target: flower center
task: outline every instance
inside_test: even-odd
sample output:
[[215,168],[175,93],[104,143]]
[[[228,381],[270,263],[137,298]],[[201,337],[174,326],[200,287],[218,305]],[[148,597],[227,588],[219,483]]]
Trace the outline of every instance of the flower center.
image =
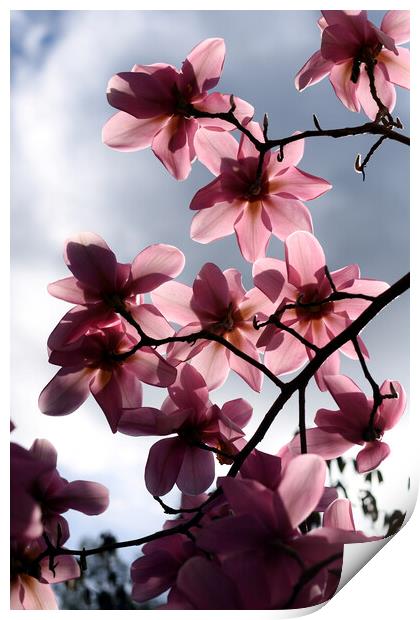
[[214,323],[209,326],[210,331],[221,334],[228,332],[233,331],[235,327],[234,311],[235,311],[234,304],[230,303],[227,309],[226,314],[219,322]]

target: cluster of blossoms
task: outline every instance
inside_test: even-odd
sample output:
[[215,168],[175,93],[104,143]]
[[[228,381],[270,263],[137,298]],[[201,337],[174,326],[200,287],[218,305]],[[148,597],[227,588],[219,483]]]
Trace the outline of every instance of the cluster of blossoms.
[[[69,482],[60,475],[57,469],[57,453],[51,443],[44,439],[37,439],[28,451],[17,443],[11,442],[11,608],[20,610],[35,609],[57,609],[57,603],[50,584],[70,580],[80,576],[80,566],[72,555],[60,555],[51,566],[49,556],[44,554],[49,545],[63,545],[70,536],[68,523],[62,515],[70,509],[76,510],[88,515],[96,515],[105,511],[109,504],[108,490],[100,483],[78,480]],[[38,562],[34,562],[38,556],[43,558]]]
[[[58,416],[73,413],[92,393],[114,434],[162,437],[150,449],[145,471],[146,488],[156,499],[165,495],[176,485],[183,495],[178,519],[164,523],[163,535],[143,546],[143,555],[132,564],[133,599],[143,602],[170,590],[165,609],[274,609],[308,607],[329,599],[338,587],[344,544],[372,540],[356,529],[350,502],[326,486],[326,459],[336,458],[358,444],[357,471],[366,472],[376,468],[391,451],[381,436],[398,422],[405,409],[405,389],[397,382],[386,380],[373,399],[365,395],[349,378],[340,374],[340,352],[364,364],[369,352],[358,335],[342,344],[313,372],[319,389],[330,392],[340,411],[318,410],[313,428],[297,436],[274,456],[250,448],[235,470],[247,446],[244,429],[253,414],[250,404],[240,397],[220,405],[212,403],[209,392],[223,385],[233,369],[253,391],[261,392],[264,373],[284,387],[282,376],[298,370],[363,314],[370,304],[389,287],[385,282],[363,278],[356,263],[329,272],[322,247],[314,235],[311,215],[305,203],[332,189],[328,182],[296,167],[303,156],[305,142],[297,137],[283,148],[280,157],[267,146],[266,128],[253,121],[254,107],[239,98],[209,90],[217,85],[224,62],[224,40],[215,38],[203,41],[190,52],[179,71],[169,64],[139,65],[110,79],[107,93],[110,104],[119,110],[104,126],[103,142],[118,150],[138,150],[149,146],[175,179],[186,179],[196,157],[216,178],[195,194],[189,207],[197,212],[191,225],[191,238],[205,244],[235,232],[242,255],[251,264],[255,287],[245,291],[240,272],[208,262],[201,268],[191,287],[176,280],[186,263],[181,250],[161,243],[142,249],[131,264],[120,263],[101,236],[84,232],[65,242],[64,260],[73,275],[49,285],[51,295],[76,305],[66,313],[48,338],[49,361],[61,368],[39,396],[39,407],[44,414]],[[68,526],[61,513],[71,508],[90,514],[102,513],[108,502],[107,491],[97,483],[64,481],[57,472],[55,451],[47,441],[38,439],[29,452],[12,444],[12,535],[13,569],[12,605],[17,608],[50,608],[56,605],[48,583],[78,576],[78,566],[70,555],[58,553],[53,571],[47,541],[59,549],[68,538]],[[378,97],[390,114],[395,103],[394,83],[404,86],[408,51],[395,45],[407,41],[407,11],[388,11],[379,30],[368,19],[365,11],[324,11],[321,21],[322,45],[298,74],[296,84],[300,90],[329,74],[338,97],[352,110],[364,110],[376,123],[381,121]],[[142,382],[168,390],[160,409],[143,405]],[[284,241],[285,261],[265,256],[271,234]],[[232,468],[217,480],[216,491],[208,491],[215,478],[215,459]],[[308,521],[313,512],[323,512],[322,526],[311,530]],[[239,143],[231,132],[239,128],[242,133]]]

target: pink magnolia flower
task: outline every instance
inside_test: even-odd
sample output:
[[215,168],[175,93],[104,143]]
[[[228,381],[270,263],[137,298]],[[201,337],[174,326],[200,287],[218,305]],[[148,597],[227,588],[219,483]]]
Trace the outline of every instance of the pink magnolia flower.
[[[230,96],[219,93],[208,95],[207,91],[217,86],[224,63],[225,45],[222,38],[209,38],[197,45],[186,58],[180,71],[168,64],[134,65],[131,72],[120,73],[112,77],[108,84],[107,95],[110,105],[122,111],[115,115],[104,125],[102,138],[105,144],[117,150],[132,151],[143,149],[151,146],[154,153],[176,179],[183,180],[189,175],[192,163],[196,157],[205,163],[208,158],[209,145],[224,143],[226,132],[236,128],[232,125],[220,119],[202,118],[196,119],[191,116],[192,108],[211,113],[226,112],[231,108]],[[244,124],[253,116],[254,110],[250,104],[235,97],[235,116]]]
[[386,12],[379,29],[367,19],[367,11],[322,11],[323,17],[318,21],[321,31],[321,49],[313,54],[298,73],[295,80],[296,88],[301,91],[308,86],[315,84],[328,75],[337,96],[349,110],[359,112],[361,107],[372,120],[376,118],[378,107],[371,94],[365,62],[374,62],[374,76],[377,93],[382,102],[391,112],[395,106],[396,96],[394,84],[409,89],[409,50],[399,46],[409,41],[409,11],[396,10]]
[[[258,260],[254,266],[254,282],[273,302],[277,299],[278,309],[290,303],[297,303],[297,308],[285,310],[281,316],[281,322],[292,328],[313,345],[322,347],[340,333],[370,305],[371,301],[360,299],[346,299],[325,303],[320,303],[332,293],[331,285],[326,274],[326,260],[322,247],[314,236],[308,232],[294,232],[285,241],[285,261],[269,258]],[[271,324],[266,327],[256,345],[265,347],[264,361],[271,371],[279,375],[295,371],[314,355],[313,351],[302,343],[293,335]],[[376,296],[389,287],[385,282],[368,279],[361,279],[359,267],[354,264],[332,272],[331,277],[338,292]],[[316,380],[321,390],[327,390],[322,377],[339,373],[340,363],[339,351],[335,351],[316,373]],[[352,343],[346,343],[339,350],[350,358],[358,359]],[[357,338],[364,355],[369,355],[362,340]],[[316,304],[309,307],[298,304]]]
[[[219,267],[212,263],[206,263],[197,275],[192,288],[177,282],[166,283],[152,293],[153,302],[167,319],[183,326],[177,335],[182,336],[204,329],[221,336],[250,356],[255,360],[259,361],[259,354],[255,345],[258,335],[253,326],[253,317],[259,313],[263,317],[275,307],[256,287],[246,292],[242,285],[241,274],[235,269],[229,269],[222,272]],[[262,384],[262,372],[240,358],[219,343],[202,340],[195,345],[180,343],[168,347],[168,360],[173,364],[190,359],[194,366],[203,376],[210,390],[222,385],[227,378],[230,368],[239,374],[253,390],[260,391]]]
[[55,349],[51,352],[49,361],[62,367],[41,393],[39,399],[39,409],[47,415],[67,415],[81,406],[91,393],[104,412],[112,431],[116,433],[118,422],[124,408],[142,406],[142,389],[140,381],[156,386],[165,387],[174,382],[177,370],[171,365],[151,347],[143,347],[121,360],[115,357],[131,350],[137,342],[136,338],[120,323],[100,330],[92,330],[72,344],[60,349]]
[[69,482],[60,475],[56,467],[57,463],[57,453],[53,445],[45,439],[36,439],[29,451],[36,458],[38,462],[47,465],[48,469],[38,477],[34,489],[34,493],[42,507],[42,519],[44,531],[53,540],[57,533],[57,524],[60,523],[61,542],[67,540],[69,534],[67,521],[61,515],[71,509],[90,515],[97,515],[103,513],[109,505],[109,492],[105,486],[96,482],[80,480]]
[[[323,460],[312,455],[302,455],[291,460],[285,468],[277,488],[273,490],[253,480],[225,478],[220,481],[226,498],[234,514],[215,521],[200,531],[197,536],[197,545],[218,557],[223,571],[235,583],[245,609],[259,609],[262,603],[269,609],[281,609],[287,606],[292,596],[294,587],[303,573],[316,563],[342,552],[344,542],[360,542],[368,539],[360,532],[349,531],[345,528],[330,527],[328,510],[324,519],[324,527],[313,530],[308,534],[303,535],[298,526],[316,509],[324,490],[326,467]],[[319,603],[325,591],[328,578],[328,569],[316,574],[312,584],[317,586],[306,591],[306,600],[292,606],[305,606]]]
[[122,309],[129,310],[144,327],[149,336],[163,337],[171,335],[173,331],[152,305],[143,303],[143,295],[178,275],[184,267],[185,259],[181,251],[171,245],[159,244],[151,245],[139,253],[131,264],[118,263],[114,253],[100,236],[89,232],[82,232],[68,239],[65,244],[64,260],[73,276],[59,280],[49,285],[48,289],[51,295],[77,305],[64,316],[49,337],[48,344],[50,349],[62,348],[66,344],[73,342],[93,327],[102,328],[118,323],[121,319],[117,313]]
[[[79,567],[74,557],[63,555],[55,559],[53,572],[49,566],[49,558],[45,557],[36,565],[34,561],[46,548],[46,543],[42,535],[46,535],[54,545],[62,545],[69,537],[68,523],[61,514],[72,508],[89,515],[101,514],[107,507],[109,502],[108,491],[102,484],[81,480],[70,482],[60,476],[56,468],[57,454],[54,448],[47,440],[37,439],[28,452],[16,444],[12,444],[11,475],[11,609],[57,609],[57,603],[53,592],[49,584],[76,578],[80,575]],[[28,515],[31,519],[31,529],[19,527],[24,522],[29,522]],[[37,508],[37,523],[35,528],[33,521],[34,504]],[[27,471],[26,477],[22,474],[24,466]]]
[[[271,234],[283,240],[291,233],[297,230],[312,231],[312,222],[310,212],[301,201],[314,199],[333,187],[326,181],[302,171],[296,167],[303,155],[304,148],[303,139],[285,146],[283,162],[278,162],[276,153],[266,153],[260,176],[257,176],[259,153],[249,138],[242,134],[239,145],[231,135],[227,135],[224,143],[213,148],[205,165],[218,177],[196,193],[190,205],[191,209],[200,211],[194,216],[191,228],[191,237],[198,242],[207,243],[235,232],[242,255],[247,261],[252,262],[264,256]],[[262,131],[258,123],[250,122],[247,127],[257,139],[263,141]]]
[[[387,380],[382,385],[380,389],[381,394],[386,395],[392,394],[391,383],[398,396],[394,398],[385,398],[374,414],[373,425],[370,421],[374,403],[372,398],[369,399],[351,379],[343,375],[336,375],[323,378],[331,394],[339,407],[338,412],[320,408],[315,417],[316,428],[308,429],[306,434],[307,438],[308,452],[315,453],[326,459],[331,459],[340,456],[355,445],[364,446],[357,455],[356,464],[358,473],[363,473],[376,468],[390,454],[390,447],[382,439],[383,434],[395,426],[404,412],[406,404],[406,395],[404,389],[400,383]],[[290,447],[293,452],[300,452],[297,437],[291,442]]]
[[[123,412],[117,429],[124,433],[135,436],[150,435],[159,435],[164,436],[176,434],[176,436],[158,441],[150,450],[145,471],[146,486],[151,494],[155,496],[166,495],[176,483],[183,493],[195,495],[205,492],[215,478],[214,454],[196,445],[201,443],[218,449],[229,455],[235,454],[238,450],[235,446],[235,441],[244,436],[242,429],[248,422],[252,414],[252,408],[245,400],[240,398],[227,402],[220,408],[210,402],[208,388],[203,378],[192,366],[185,364],[179,372],[176,382],[168,389],[169,395],[160,410],[149,408],[141,408]],[[228,456],[220,462],[232,462]]]

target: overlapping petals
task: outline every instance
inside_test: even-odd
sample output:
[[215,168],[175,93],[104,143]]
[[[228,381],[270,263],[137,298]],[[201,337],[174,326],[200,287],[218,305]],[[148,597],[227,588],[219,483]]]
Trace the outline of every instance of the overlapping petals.
[[[64,259],[73,276],[59,280],[49,285],[48,290],[54,296],[77,305],[64,316],[49,337],[48,343],[49,349],[57,349],[75,341],[93,327],[100,329],[118,323],[121,319],[117,312],[123,310],[136,311],[143,301],[143,295],[175,277],[182,271],[185,261],[183,253],[173,246],[162,244],[151,245],[143,250],[136,256],[131,264],[119,263],[111,249],[99,235],[88,232],[76,234],[65,242]],[[169,335],[171,331],[167,325],[163,335]]]
[[[295,308],[287,309],[281,312],[281,321],[309,342],[318,347],[322,347],[341,332],[368,307],[371,301],[359,298],[345,299],[325,303],[326,298],[333,292],[326,271],[326,261],[322,247],[314,236],[307,232],[295,232],[287,238],[285,244],[285,261],[270,258],[258,260],[254,265],[254,283],[273,301],[277,300],[277,307],[279,311],[287,304],[296,304]],[[314,354],[311,348],[302,343],[292,334],[270,324],[264,330],[256,344],[265,347],[264,363],[276,374],[281,375],[297,370]],[[359,294],[375,297],[389,287],[385,282],[360,278],[360,271],[358,265],[349,265],[330,274],[337,291],[344,293]],[[338,351],[331,355],[316,373],[316,380],[321,390],[327,390],[323,377],[327,375],[338,374],[340,365],[339,355]],[[353,345],[348,343],[340,348],[341,352],[352,358],[357,358]],[[367,356],[367,350],[362,340],[357,338],[363,354]]]
[[142,403],[142,382],[161,387],[165,387],[174,382],[177,370],[151,347],[146,347],[133,351],[137,341],[136,337],[126,329],[122,322],[110,327],[90,331],[71,345],[51,351],[49,361],[62,367],[41,393],[39,399],[39,407],[46,415],[66,415],[71,413],[83,404],[91,393],[104,412],[112,431],[116,433],[118,422],[124,409],[128,407],[139,407]]
[[396,98],[395,85],[409,89],[409,50],[399,46],[409,41],[409,11],[396,10],[386,12],[379,29],[367,19],[367,11],[322,11],[323,16],[319,21],[321,32],[321,49],[313,54],[298,73],[295,80],[296,88],[301,90],[318,82],[328,75],[337,96],[348,109],[358,112],[362,109],[374,121],[378,112],[378,106],[372,95],[365,63],[374,64],[375,88],[380,99],[390,112],[394,109]]
[[169,395],[160,410],[151,408],[140,408],[124,411],[117,429],[126,434],[137,436],[148,435],[175,436],[160,440],[150,449],[145,471],[146,486],[151,494],[158,496],[167,494],[175,484],[184,493],[192,495],[204,493],[213,481],[215,472],[214,455],[200,446],[204,444],[222,451],[222,462],[231,463],[231,456],[239,452],[234,442],[244,436],[242,428],[250,419],[252,412],[250,405],[242,398],[227,402],[220,408],[210,402],[208,388],[203,378],[192,366],[185,364],[179,371],[176,382],[168,389]]
[[[291,233],[297,230],[312,231],[312,219],[309,211],[302,201],[314,199],[331,189],[331,183],[302,171],[296,167],[303,155],[304,146],[303,141],[297,141],[286,146],[284,150],[284,160],[278,163],[277,153],[266,153],[262,168],[258,172],[259,153],[248,137],[242,134],[240,144],[228,133],[223,142],[208,150],[208,156],[202,161],[217,177],[213,182],[198,191],[190,204],[190,208],[199,211],[194,217],[191,228],[191,235],[194,240],[203,243],[207,243],[235,232],[241,252],[245,259],[252,262],[265,256],[266,247],[272,234],[283,240]],[[250,122],[247,127],[256,138],[263,141],[262,130],[256,122]]]
[[[389,445],[382,440],[383,434],[395,426],[403,414],[406,406],[406,395],[403,386],[398,382],[386,380],[380,388],[380,393],[386,397],[378,407],[374,407],[374,402],[372,398],[368,398],[351,379],[343,375],[324,377],[327,387],[339,407],[338,411],[323,409],[318,410],[314,420],[318,428],[307,429],[307,439],[308,451],[319,455],[326,459],[331,459],[340,456],[355,445],[364,446],[357,455],[356,466],[358,472],[363,473],[377,468],[390,452]],[[290,444],[291,449],[295,454],[301,452],[296,437]]]
[[[275,306],[256,287],[246,292],[243,287],[240,273],[235,268],[222,271],[214,263],[206,263],[197,275],[192,288],[177,282],[164,284],[152,293],[153,302],[166,319],[183,326],[177,335],[182,336],[204,329],[222,337],[257,361],[259,356],[255,343],[258,334],[253,327],[253,317],[257,315],[263,317],[270,313]],[[219,343],[201,339],[194,345],[179,343],[168,347],[168,361],[174,364],[189,360],[204,378],[209,389],[214,389],[224,383],[231,369],[241,376],[253,390],[260,391],[262,383],[262,373],[256,368],[240,358]]]
[[[112,77],[108,84],[107,95],[109,103],[120,111],[107,122],[103,129],[103,141],[112,148],[124,151],[140,150],[151,146],[154,153],[170,173],[178,180],[184,180],[189,174],[193,160],[207,157],[208,144],[223,142],[223,132],[234,130],[234,126],[222,120],[211,118],[195,119],[191,114],[193,107],[202,112],[227,112],[231,107],[230,96],[219,93],[207,94],[208,90],[214,88],[219,80],[225,59],[225,44],[222,38],[209,38],[198,44],[186,58],[180,71],[170,65],[163,64],[145,65],[135,65],[130,72],[120,73]],[[235,115],[244,124],[253,117],[253,106],[235,96]]]

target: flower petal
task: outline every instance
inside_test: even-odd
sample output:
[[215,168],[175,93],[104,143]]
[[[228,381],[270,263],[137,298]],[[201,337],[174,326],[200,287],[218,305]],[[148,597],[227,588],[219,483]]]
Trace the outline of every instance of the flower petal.
[[77,280],[98,292],[114,292],[117,268],[117,263],[115,255],[106,243],[99,235],[89,232],[82,232],[68,239],[65,244],[64,259],[66,264]]
[[[359,93],[359,85],[351,81],[351,77],[353,66],[353,61],[351,60],[340,64],[334,65],[330,74],[330,81],[334,89],[335,93],[342,103],[350,110],[354,112],[360,112]],[[364,75],[362,71],[360,75]]]
[[377,468],[380,464],[390,453],[390,448],[386,442],[374,440],[376,441],[366,443],[365,447],[358,454],[356,458],[356,468],[359,473],[364,473]]
[[191,163],[196,155],[193,147],[194,135],[198,128],[198,124],[196,120],[192,119],[186,119],[180,116],[173,116],[169,121],[155,136],[152,143],[152,149],[154,153],[170,173],[178,180],[185,180],[191,171]]
[[102,142],[115,150],[128,152],[140,150],[151,146],[154,137],[170,119],[170,116],[161,114],[152,118],[137,118],[125,112],[118,112],[109,119],[102,128]]
[[228,159],[236,159],[239,145],[235,138],[227,131],[213,131],[201,126],[197,131],[194,138],[194,145],[198,160],[212,172],[216,176],[220,174],[223,160]]
[[192,86],[192,96],[202,93],[213,88],[217,85],[222,71],[225,57],[225,44],[223,38],[208,38],[199,43],[188,55],[182,66],[182,84],[186,89],[187,85]]
[[385,15],[381,24],[381,30],[393,38],[396,44],[400,45],[409,41],[410,39],[410,11],[406,10],[390,10]]
[[186,445],[177,437],[165,439],[159,441],[151,447],[147,461],[145,471],[145,480],[148,491],[153,495],[160,496],[164,495],[171,490],[176,481],[183,461]]
[[130,287],[130,292],[134,294],[150,292],[165,282],[174,278],[180,274],[184,267],[185,263],[185,258],[183,253],[177,248],[171,245],[163,244],[154,244],[141,251],[134,259],[131,267],[132,283]]
[[264,210],[263,205],[259,200],[251,203],[247,203],[240,218],[236,222],[234,226],[240,250],[245,260],[252,262],[265,256],[266,249],[271,235],[271,225],[268,217]]
[[197,447],[186,446],[182,463],[176,483],[179,489],[184,493],[191,495],[197,495],[206,491],[213,481],[215,473],[214,455],[210,452]]
[[288,236],[285,242],[285,253],[288,277],[289,282],[298,288],[310,285],[318,285],[321,280],[325,278],[325,268],[326,264],[324,252],[319,242],[311,233],[304,231],[298,231]]
[[319,50],[313,54],[298,72],[295,78],[295,86],[297,90],[302,91],[307,87],[316,84],[329,74],[330,71],[333,66],[333,62],[330,60],[325,60]]
[[38,403],[40,410],[47,415],[66,415],[71,413],[83,404],[89,395],[89,384],[95,371],[89,368],[61,368],[53,379],[49,382],[40,395]]
[[312,218],[308,208],[303,203],[298,200],[285,198],[284,196],[271,195],[263,198],[263,202],[264,208],[270,220],[272,233],[281,240],[283,241],[292,233],[299,230],[313,232]]
[[410,87],[410,52],[408,49],[400,47],[398,56],[388,50],[382,50],[377,59],[378,62],[382,63],[385,67],[389,81],[399,86],[409,89]]

